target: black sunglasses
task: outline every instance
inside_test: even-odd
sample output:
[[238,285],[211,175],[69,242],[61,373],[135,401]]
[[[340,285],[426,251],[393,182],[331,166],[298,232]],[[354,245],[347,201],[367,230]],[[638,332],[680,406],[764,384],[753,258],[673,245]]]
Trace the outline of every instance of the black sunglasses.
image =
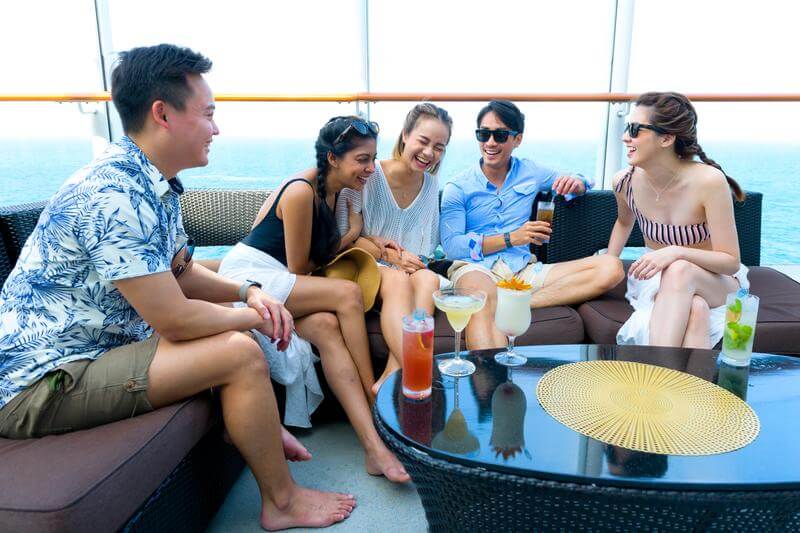
[[375,122],[359,119],[347,117],[342,118],[338,117],[328,122],[341,119],[349,121],[349,124],[335,140],[333,144],[336,145],[346,138],[347,134],[352,130],[357,131],[360,135],[365,136],[370,132],[376,136],[380,133],[379,125]]
[[192,259],[195,247],[194,242],[192,238],[188,238],[188,240],[180,246],[178,250],[173,257],[171,264],[171,268],[173,275],[177,278],[186,271],[187,268]]
[[635,122],[630,122],[625,125],[624,132],[627,132],[631,138],[636,138],[638,135],[641,129],[647,129],[655,132],[661,134],[667,134],[668,132],[664,129],[654,125],[637,123]]
[[493,130],[485,128],[480,128],[475,130],[476,137],[478,141],[483,143],[488,141],[490,137],[494,137],[494,140],[498,143],[504,143],[508,140],[509,136],[515,137],[519,132],[514,130],[498,129]]

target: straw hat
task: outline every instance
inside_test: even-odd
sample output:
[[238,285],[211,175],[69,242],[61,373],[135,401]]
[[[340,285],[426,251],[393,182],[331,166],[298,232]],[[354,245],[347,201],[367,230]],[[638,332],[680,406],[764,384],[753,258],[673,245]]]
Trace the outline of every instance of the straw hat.
[[380,275],[376,261],[370,253],[361,248],[354,247],[348,249],[337,255],[334,259],[321,269],[321,274],[326,277],[349,280],[357,283],[361,289],[365,312],[373,308],[380,284]]

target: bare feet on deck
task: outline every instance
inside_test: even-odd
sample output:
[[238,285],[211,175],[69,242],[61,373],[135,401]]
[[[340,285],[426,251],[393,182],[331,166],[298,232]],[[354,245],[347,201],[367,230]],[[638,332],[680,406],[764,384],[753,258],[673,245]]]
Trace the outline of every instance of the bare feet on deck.
[[381,443],[380,448],[373,451],[367,451],[365,459],[367,472],[371,475],[378,476],[384,475],[388,480],[399,483],[404,483],[410,481],[410,477],[401,463],[391,451],[390,451]]
[[285,456],[288,461],[306,461],[311,459],[312,455],[297,439],[282,426],[281,427],[281,437]]
[[298,527],[326,527],[343,520],[348,517],[356,505],[355,497],[351,495],[319,491],[295,485],[290,501],[283,508],[279,508],[270,500],[262,510],[261,517],[261,525],[263,529],[272,531]]

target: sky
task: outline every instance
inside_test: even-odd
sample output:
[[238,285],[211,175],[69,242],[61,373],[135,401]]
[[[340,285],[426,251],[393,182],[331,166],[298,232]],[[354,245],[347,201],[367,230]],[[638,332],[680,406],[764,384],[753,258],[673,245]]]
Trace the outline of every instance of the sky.
[[[614,0],[509,1],[497,4],[485,1],[369,0],[369,89],[377,92],[607,92]],[[215,92],[310,93],[356,92],[365,90],[362,72],[361,0],[230,1],[186,0],[109,0],[111,43],[110,55],[130,47],[166,42],[188,46],[210,57],[215,65],[207,79]],[[635,0],[628,91],[673,90],[684,92],[800,92],[800,69],[796,68],[800,39],[796,26],[800,13],[797,2],[766,0],[758,2],[711,0]],[[96,92],[102,89],[92,0],[5,2],[0,20],[0,92]],[[702,104],[698,104],[700,139],[799,144],[800,103]],[[311,138],[329,116],[354,112],[353,104],[268,104],[219,103],[217,117],[223,136]],[[90,135],[92,115],[76,104],[34,103],[0,103],[0,137],[81,137]],[[522,104],[529,126],[526,139],[600,139],[606,107],[601,103]],[[398,132],[410,103],[378,103],[370,106],[371,118],[380,122],[383,131]],[[469,138],[480,103],[442,103],[454,116],[456,138]]]

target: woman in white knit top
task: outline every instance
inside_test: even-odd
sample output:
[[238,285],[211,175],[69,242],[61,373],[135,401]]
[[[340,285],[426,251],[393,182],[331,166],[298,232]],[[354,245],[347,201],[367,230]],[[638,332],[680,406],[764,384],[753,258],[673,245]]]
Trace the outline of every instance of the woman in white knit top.
[[417,104],[409,113],[393,150],[393,159],[377,162],[375,171],[368,180],[361,197],[354,191],[342,191],[337,208],[337,218],[341,235],[347,233],[348,207],[355,212],[361,211],[363,218],[362,236],[354,244],[371,252],[384,266],[381,270],[381,326],[390,354],[385,371],[373,388],[376,393],[380,385],[389,374],[401,367],[402,351],[402,318],[420,306],[432,315],[434,311],[432,293],[440,287],[440,277],[426,268],[419,256],[431,257],[439,242],[438,182],[435,176],[451,135],[452,120],[444,109],[429,103]]

